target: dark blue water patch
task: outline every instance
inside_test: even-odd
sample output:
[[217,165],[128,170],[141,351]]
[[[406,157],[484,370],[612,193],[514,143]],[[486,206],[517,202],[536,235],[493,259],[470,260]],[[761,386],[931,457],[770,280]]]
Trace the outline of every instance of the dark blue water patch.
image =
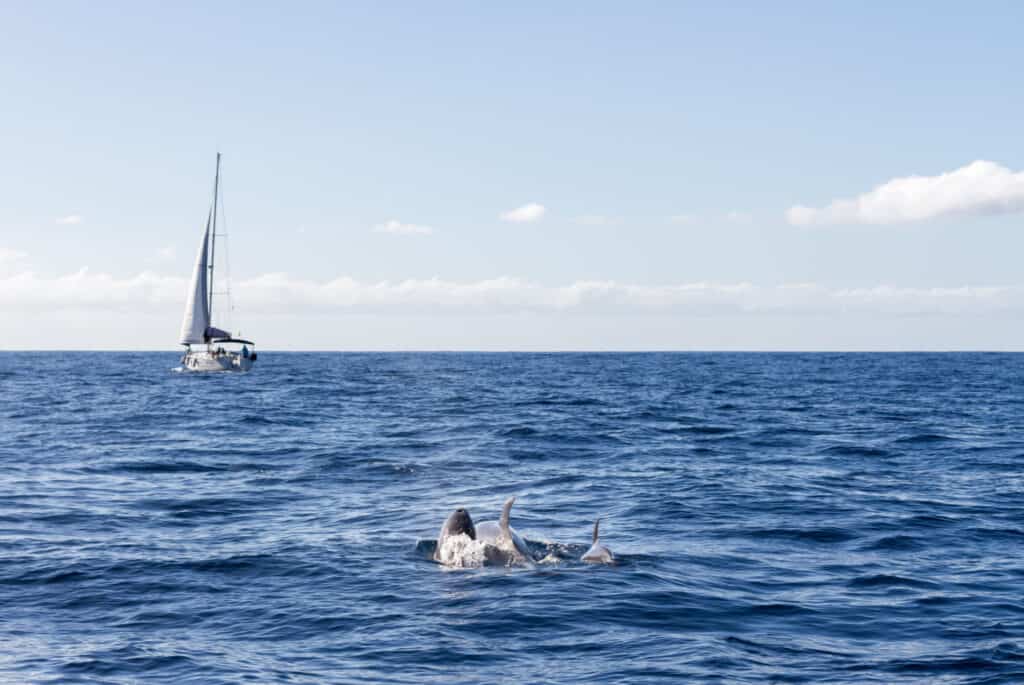
[[891,444],[900,445],[937,444],[956,441],[956,438],[942,434],[926,432],[919,432],[893,439]]
[[918,588],[933,589],[939,587],[939,584],[925,580],[885,574],[876,574],[872,575],[857,577],[848,583],[849,587],[866,589],[877,588],[891,588],[895,587]]
[[942,528],[959,523],[960,519],[952,517],[935,514],[919,514],[900,522],[901,528],[906,530],[929,529]]
[[929,546],[925,540],[906,535],[893,535],[880,538],[864,546],[864,550],[882,552],[912,552],[925,549]]
[[[177,354],[1,353],[0,374],[0,681],[85,683],[392,682],[1018,683],[1024,681],[1024,441],[1024,355],[1004,354],[267,354],[252,374],[203,376],[172,373]],[[467,506],[478,520],[494,520],[509,495],[517,495],[512,524],[527,538],[538,568],[444,569],[431,559],[438,527],[454,506]],[[597,517],[616,566],[581,563]]]
[[891,451],[880,447],[860,444],[839,444],[825,448],[821,453],[842,458],[855,457],[885,459],[894,455]]
[[204,464],[190,461],[160,462],[123,461],[109,464],[101,468],[93,468],[97,471],[111,473],[169,474],[184,473],[215,473],[233,470],[231,465],[222,465]]

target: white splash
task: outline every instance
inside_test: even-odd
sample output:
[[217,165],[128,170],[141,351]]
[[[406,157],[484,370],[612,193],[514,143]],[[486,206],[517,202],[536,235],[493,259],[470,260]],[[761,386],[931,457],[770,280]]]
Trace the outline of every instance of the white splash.
[[464,534],[446,537],[438,550],[437,556],[438,560],[443,566],[454,568],[475,568],[484,567],[486,560],[486,546],[483,542],[475,540]]

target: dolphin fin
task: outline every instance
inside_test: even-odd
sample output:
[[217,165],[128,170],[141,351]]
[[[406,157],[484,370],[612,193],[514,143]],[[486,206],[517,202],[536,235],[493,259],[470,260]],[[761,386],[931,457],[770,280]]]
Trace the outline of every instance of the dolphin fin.
[[595,522],[593,532],[593,543],[597,544],[599,537],[599,524],[601,519],[599,517]]
[[504,503],[499,522],[499,526],[502,534],[511,538],[510,523],[510,513],[512,506],[515,501],[515,497],[513,496]]

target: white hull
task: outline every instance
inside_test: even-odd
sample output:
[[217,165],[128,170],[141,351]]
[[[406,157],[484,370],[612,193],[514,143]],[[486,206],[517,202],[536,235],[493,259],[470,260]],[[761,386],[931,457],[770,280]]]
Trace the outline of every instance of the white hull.
[[239,352],[225,352],[218,354],[211,351],[189,351],[182,358],[182,367],[184,371],[191,372],[248,372],[252,367],[254,362],[251,357],[243,357]]

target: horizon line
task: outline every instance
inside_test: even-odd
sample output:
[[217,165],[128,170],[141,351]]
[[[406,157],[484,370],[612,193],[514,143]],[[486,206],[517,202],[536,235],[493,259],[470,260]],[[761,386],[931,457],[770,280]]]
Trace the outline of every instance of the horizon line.
[[[859,349],[796,348],[760,349],[753,348],[727,349],[592,349],[585,348],[571,349],[367,349],[285,349],[261,348],[260,353],[289,354],[320,353],[343,354],[1024,354],[1024,349],[925,348]],[[32,349],[0,348],[0,354],[20,353],[121,353],[179,354],[183,351],[149,348],[111,348],[93,349],[71,348],[40,348]]]

